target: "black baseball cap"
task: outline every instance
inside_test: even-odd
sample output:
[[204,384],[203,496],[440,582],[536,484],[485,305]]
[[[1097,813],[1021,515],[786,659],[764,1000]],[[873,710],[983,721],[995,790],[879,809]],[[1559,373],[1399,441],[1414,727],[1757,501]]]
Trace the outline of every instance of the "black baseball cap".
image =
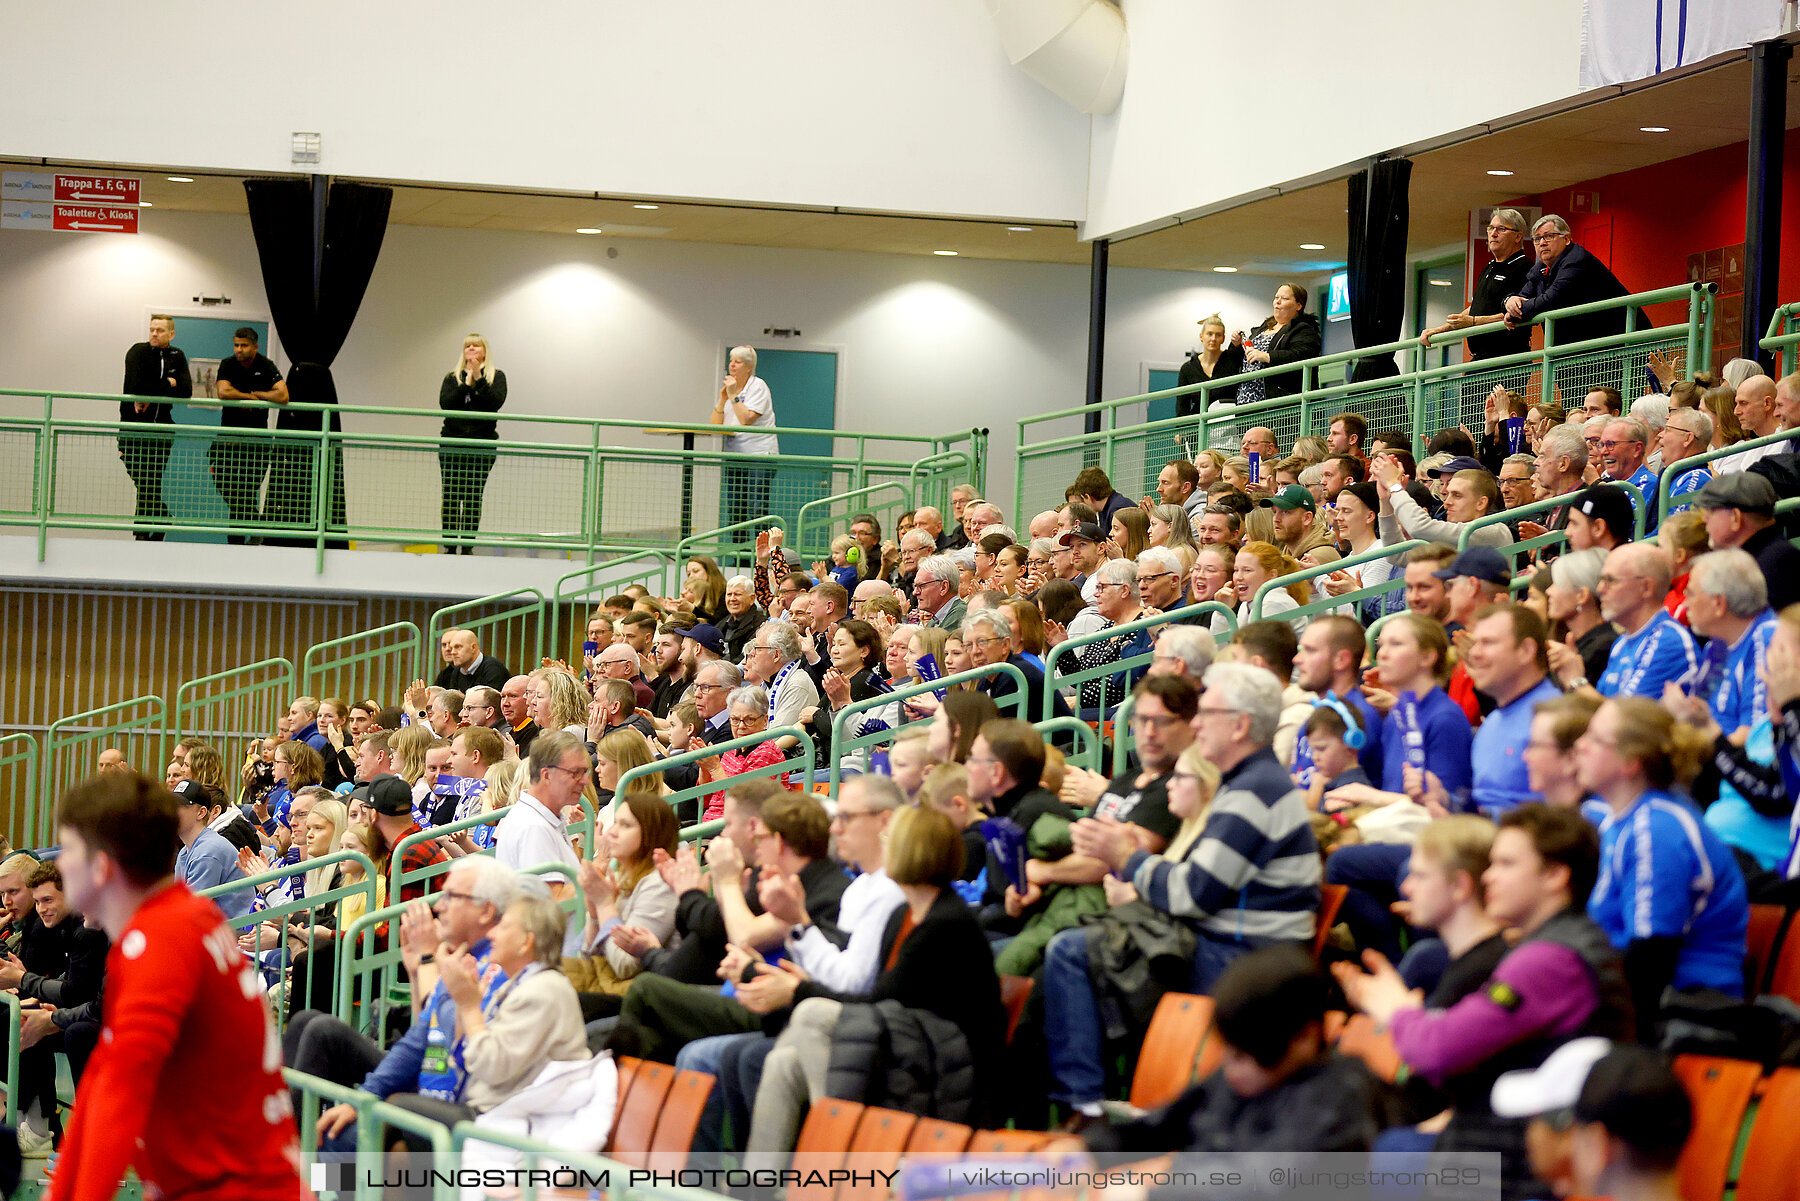
[[1058,546],[1066,548],[1076,539],[1082,539],[1097,543],[1104,542],[1105,536],[1097,523],[1089,522],[1078,523],[1075,529],[1064,533],[1058,537]]
[[1433,573],[1435,577],[1446,581],[1466,576],[1504,587],[1510,585],[1512,577],[1510,569],[1505,558],[1499,551],[1487,546],[1474,546],[1460,553],[1448,566]]
[[412,791],[398,775],[384,773],[375,777],[372,781],[359,786],[350,794],[352,799],[360,799],[370,806],[379,816],[409,816],[412,812]]
[[1591,520],[1602,520],[1614,536],[1623,541],[1630,540],[1634,527],[1633,507],[1629,494],[1619,487],[1607,485],[1594,485],[1580,493],[1574,505],[1575,509]]

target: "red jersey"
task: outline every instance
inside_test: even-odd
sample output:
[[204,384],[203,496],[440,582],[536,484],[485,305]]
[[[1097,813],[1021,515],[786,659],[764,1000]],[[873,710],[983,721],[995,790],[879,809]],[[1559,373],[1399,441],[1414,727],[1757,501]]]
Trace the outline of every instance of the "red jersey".
[[178,880],[147,898],[108,955],[102,1035],[83,1077],[48,1196],[53,1201],[112,1201],[128,1166],[136,1169],[148,1197],[172,1201],[303,1201],[300,1149],[290,1098],[281,1078],[281,1044],[264,1000],[260,978],[213,901],[197,897]]

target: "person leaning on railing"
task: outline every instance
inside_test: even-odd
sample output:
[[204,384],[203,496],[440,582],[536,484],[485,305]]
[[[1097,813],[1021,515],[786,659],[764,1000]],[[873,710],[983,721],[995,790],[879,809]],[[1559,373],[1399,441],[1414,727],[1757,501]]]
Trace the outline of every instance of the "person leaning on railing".
[[[1630,291],[1592,253],[1574,243],[1568,223],[1558,215],[1545,215],[1532,224],[1532,241],[1538,260],[1529,270],[1520,289],[1505,299],[1506,322],[1510,329],[1535,320],[1550,311],[1628,296]],[[1555,321],[1554,340],[1560,345],[1617,335],[1625,331],[1627,309],[1622,306]]]
[[[1272,302],[1273,314],[1269,326],[1242,343],[1245,367],[1251,371],[1290,364],[1318,357],[1322,352],[1322,337],[1317,319],[1304,311],[1308,294],[1306,288],[1296,283],[1284,283],[1277,288]],[[1304,370],[1294,370],[1246,381],[1239,386],[1238,399],[1240,404],[1250,404],[1264,399],[1298,394],[1302,387]]]

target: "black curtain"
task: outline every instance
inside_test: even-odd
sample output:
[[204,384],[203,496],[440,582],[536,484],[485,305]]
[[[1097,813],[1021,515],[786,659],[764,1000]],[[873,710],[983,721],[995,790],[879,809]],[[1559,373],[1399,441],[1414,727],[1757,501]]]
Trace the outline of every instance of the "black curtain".
[[[1406,159],[1383,159],[1349,178],[1348,283],[1353,341],[1357,348],[1399,341],[1407,287],[1405,256],[1409,222],[1409,186],[1412,163]],[[1379,379],[1400,373],[1392,354],[1360,358],[1352,376],[1355,381]]]
[[[297,403],[335,405],[338,398],[330,367],[349,335],[379,255],[392,202],[391,188],[351,183],[331,183],[321,198],[322,176],[311,180],[257,179],[245,181],[249,213],[274,326],[294,365],[289,378],[290,397]],[[269,515],[275,521],[303,521],[310,515],[316,446],[277,446],[271,477]],[[340,533],[346,528],[341,445],[332,440],[327,471],[326,521],[329,528]],[[283,410],[277,421],[277,429],[320,431],[324,414]],[[309,545],[309,539],[269,539],[276,544]],[[329,427],[334,434],[341,430],[339,416],[332,412]],[[339,548],[347,545],[341,537],[327,544]]]

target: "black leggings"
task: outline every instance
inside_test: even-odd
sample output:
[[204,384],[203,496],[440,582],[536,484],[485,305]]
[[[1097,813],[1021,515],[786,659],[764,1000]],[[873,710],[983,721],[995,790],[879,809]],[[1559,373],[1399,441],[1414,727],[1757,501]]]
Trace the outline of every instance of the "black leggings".
[[497,455],[495,450],[456,450],[440,449],[438,453],[442,478],[441,495],[441,526],[448,542],[463,544],[465,551],[472,538],[458,539],[455,535],[475,535],[479,531],[485,486]]

